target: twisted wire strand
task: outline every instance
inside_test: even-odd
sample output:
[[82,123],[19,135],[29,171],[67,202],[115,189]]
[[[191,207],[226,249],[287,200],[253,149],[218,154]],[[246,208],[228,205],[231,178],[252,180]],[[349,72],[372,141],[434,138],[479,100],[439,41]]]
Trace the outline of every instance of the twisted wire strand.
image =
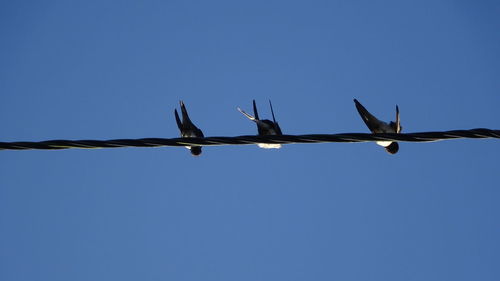
[[500,138],[500,130],[495,130],[480,128],[467,130],[457,130],[438,132],[424,132],[401,134],[388,133],[378,134],[356,133],[325,134],[292,135],[270,136],[255,136],[217,137],[195,138],[154,138],[99,140],[53,140],[37,142],[0,142],[0,150],[25,150],[29,149],[50,150],[77,148],[94,149],[99,148],[144,147],[177,146],[195,145],[210,146],[233,145],[245,145],[261,143],[276,144],[313,143],[348,142],[348,143],[382,141],[417,142],[431,142],[454,139],[465,138],[475,139],[488,138]]

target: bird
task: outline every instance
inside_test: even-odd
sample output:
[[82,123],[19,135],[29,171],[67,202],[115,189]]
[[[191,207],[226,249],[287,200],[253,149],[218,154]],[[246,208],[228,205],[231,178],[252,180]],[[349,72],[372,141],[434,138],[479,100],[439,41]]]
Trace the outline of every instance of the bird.
[[[394,122],[392,121],[388,123],[381,121],[374,116],[356,99],[353,99],[357,110],[363,120],[372,133],[400,133],[402,129],[400,122],[399,109],[396,104],[396,121]],[[386,151],[391,154],[395,154],[399,151],[399,146],[397,142],[387,141],[377,141],[376,143],[381,146],[385,147]]]
[[[182,116],[182,123],[176,108],[174,111],[176,122],[180,132],[182,138],[203,138],[204,136],[202,131],[197,127],[193,124],[189,117],[185,106],[183,101],[181,99],[180,104]],[[194,146],[184,146],[190,150],[193,156],[199,156],[202,152],[201,146],[197,146],[193,145]]]
[[[269,100],[273,121],[267,119],[263,120],[259,119],[259,117],[255,100],[253,100],[253,106],[254,116],[247,113],[238,107],[237,109],[250,120],[255,122],[257,126],[259,136],[274,135],[283,135],[280,127],[278,123],[275,118],[271,101]],[[259,143],[258,146],[262,148],[268,149],[273,148],[277,149],[281,148],[281,144],[269,144]]]

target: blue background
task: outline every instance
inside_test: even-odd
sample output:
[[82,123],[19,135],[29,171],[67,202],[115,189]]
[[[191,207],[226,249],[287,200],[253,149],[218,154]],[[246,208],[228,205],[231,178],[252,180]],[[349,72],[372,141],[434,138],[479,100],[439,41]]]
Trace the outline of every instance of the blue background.
[[[373,143],[288,145],[279,150],[263,150],[254,145],[207,147],[201,157],[193,157],[182,147],[44,151],[0,151],[0,279],[4,281],[23,280],[487,280],[500,280],[499,140],[457,140],[432,143],[402,143],[399,154],[390,155]],[[209,136],[236,136],[256,133],[256,126],[237,111],[237,106],[251,112],[251,99],[256,99],[263,117],[270,117],[267,100],[272,99],[276,116],[285,134],[368,132],[351,101],[356,97],[381,120],[393,120],[395,104],[400,106],[403,132],[499,127],[500,83],[500,5],[498,1],[2,1],[0,5],[0,138],[4,141],[39,141],[53,139],[99,139],[179,136],[172,111],[184,99],[193,121]]]

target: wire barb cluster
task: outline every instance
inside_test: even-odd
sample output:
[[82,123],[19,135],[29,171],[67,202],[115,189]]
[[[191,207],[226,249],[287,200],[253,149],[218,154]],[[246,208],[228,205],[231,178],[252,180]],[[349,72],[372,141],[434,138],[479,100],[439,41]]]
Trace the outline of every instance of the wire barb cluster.
[[189,145],[215,146],[228,145],[245,145],[261,143],[276,144],[313,143],[348,142],[348,143],[382,141],[427,142],[464,138],[478,139],[483,138],[500,138],[500,130],[495,130],[480,128],[467,130],[456,130],[440,132],[425,132],[401,134],[388,133],[380,134],[353,133],[335,134],[282,135],[278,136],[255,136],[217,137],[195,138],[154,138],[132,139],[96,140],[55,140],[36,142],[0,142],[0,150],[26,150],[30,149],[49,150],[76,148],[84,148],[88,149],[103,148],[134,147],[184,146]]

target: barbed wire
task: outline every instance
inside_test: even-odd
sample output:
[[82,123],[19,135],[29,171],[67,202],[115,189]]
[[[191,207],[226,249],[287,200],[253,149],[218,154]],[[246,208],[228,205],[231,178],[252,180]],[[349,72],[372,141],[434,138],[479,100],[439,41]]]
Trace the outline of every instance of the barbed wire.
[[431,142],[454,139],[467,138],[471,139],[500,138],[500,130],[495,130],[480,128],[475,129],[445,131],[439,132],[424,132],[400,134],[388,133],[379,134],[357,133],[325,134],[292,135],[270,136],[258,136],[254,135],[248,136],[224,137],[188,138],[153,138],[131,139],[95,140],[53,140],[37,142],[0,142],[0,150],[26,150],[30,149],[53,150],[76,148],[94,149],[99,148],[143,147],[180,146],[195,145],[210,146],[233,145],[245,145],[261,143],[275,144],[318,143],[345,142],[349,143],[381,141],[418,142]]

